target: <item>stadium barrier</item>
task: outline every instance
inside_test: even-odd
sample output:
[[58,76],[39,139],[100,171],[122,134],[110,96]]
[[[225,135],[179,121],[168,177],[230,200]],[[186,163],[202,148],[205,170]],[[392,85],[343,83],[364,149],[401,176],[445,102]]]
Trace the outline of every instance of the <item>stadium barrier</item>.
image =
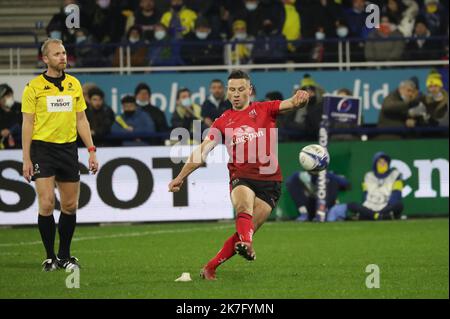
[[[330,93],[344,87],[350,89],[355,97],[361,97],[363,110],[362,116],[364,125],[377,123],[383,99],[392,91],[396,89],[401,81],[416,76],[419,82],[421,91],[425,90],[426,79],[431,69],[414,67],[395,70],[354,70],[341,72],[336,70],[306,71],[293,71],[289,72],[281,71],[255,71],[251,73],[253,83],[256,88],[257,99],[262,101],[267,92],[277,90],[281,92],[285,98],[290,97],[294,89],[299,86],[305,73],[309,73],[316,83]],[[121,96],[133,92],[138,83],[144,82],[152,87],[152,103],[166,113],[167,119],[170,123],[171,116],[175,108],[177,90],[183,87],[187,87],[191,90],[193,101],[200,104],[208,97],[210,81],[215,78],[226,80],[227,72],[185,72],[175,73],[167,72],[165,73],[157,73],[122,75],[114,74],[78,74],[77,78],[83,83],[92,82],[97,84],[105,93],[105,101],[116,113],[121,114],[120,100]],[[2,82],[8,83],[13,89],[17,98],[19,98],[27,82],[35,76],[31,75],[2,76]],[[441,69],[444,82],[448,85],[448,69]],[[69,68],[68,73],[73,72]]]
[[[81,193],[77,220],[81,223],[122,222],[143,222],[197,220],[216,220],[233,218],[233,212],[229,198],[228,174],[226,164],[228,157],[223,146],[216,148],[208,159],[208,163],[191,176],[180,193],[169,193],[167,187],[171,179],[180,171],[183,162],[175,163],[170,158],[178,159],[187,157],[192,149],[189,145],[181,147],[148,147],[102,148],[98,149],[98,157],[101,167],[97,175],[89,175],[87,168],[87,152],[80,148]],[[330,142],[329,147],[331,158],[330,170],[346,176],[352,184],[352,189],[339,196],[341,202],[360,201],[362,198],[361,183],[365,173],[372,168],[372,156],[378,151],[384,151],[393,157],[392,165],[400,171],[405,181],[403,193],[406,216],[448,216],[449,178],[449,168],[448,139],[348,142]],[[0,225],[36,224],[37,201],[33,183],[28,185],[22,177],[22,155],[20,150],[5,150],[0,153]],[[284,179],[299,170],[298,155],[299,150],[308,143],[281,143],[279,147],[279,159]],[[277,207],[271,217],[281,219],[289,219],[297,217],[297,211],[283,184],[283,194]]]

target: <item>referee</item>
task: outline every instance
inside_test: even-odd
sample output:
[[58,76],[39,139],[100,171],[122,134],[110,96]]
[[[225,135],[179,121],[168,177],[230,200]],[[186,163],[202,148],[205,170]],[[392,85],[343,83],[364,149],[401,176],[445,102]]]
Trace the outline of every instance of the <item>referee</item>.
[[[96,157],[96,148],[93,144],[90,127],[85,114],[86,105],[79,81],[74,77],[64,72],[67,62],[66,52],[61,40],[49,39],[44,42],[41,49],[43,60],[47,66],[47,70],[29,82],[24,89],[22,100],[23,123],[22,132],[23,156],[23,176],[28,182],[35,181],[39,204],[38,225],[42,240],[48,257],[42,264],[44,271],[53,271],[59,268],[70,269],[79,269],[78,259],[70,255],[70,247],[76,224],[76,212],[78,204],[80,185],[80,176],[76,138],[78,133],[89,152],[89,169],[94,175],[98,169],[98,163]],[[60,194],[61,212],[58,224],[58,231],[60,239],[59,254],[55,254],[54,247],[56,228],[53,214],[55,203],[55,182]]]

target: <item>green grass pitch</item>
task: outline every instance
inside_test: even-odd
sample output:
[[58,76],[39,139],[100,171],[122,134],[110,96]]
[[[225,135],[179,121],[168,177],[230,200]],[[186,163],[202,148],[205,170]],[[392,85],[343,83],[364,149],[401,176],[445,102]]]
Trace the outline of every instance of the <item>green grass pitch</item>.
[[[44,253],[37,228],[0,229],[0,298],[296,298],[449,298],[449,228],[448,219],[418,219],[405,221],[381,222],[311,223],[305,224],[293,222],[269,222],[254,236],[254,246],[257,253],[257,261],[249,262],[237,255],[219,268],[217,282],[205,282],[198,277],[199,270],[220,248],[225,240],[234,230],[234,222],[183,223],[97,226],[78,226],[71,253],[81,259],[80,289],[68,289],[65,284],[68,274],[61,270],[51,273],[42,273],[40,266]],[[366,267],[370,264],[377,264],[380,270],[380,288],[367,289],[366,284]],[[173,282],[183,272],[190,272],[193,282]]]

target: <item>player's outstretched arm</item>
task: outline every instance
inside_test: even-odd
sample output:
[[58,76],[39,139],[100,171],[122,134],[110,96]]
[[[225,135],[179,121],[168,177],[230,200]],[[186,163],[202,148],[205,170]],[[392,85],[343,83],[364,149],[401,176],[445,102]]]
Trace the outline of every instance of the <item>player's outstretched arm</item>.
[[307,91],[303,90],[299,90],[289,99],[287,99],[281,102],[279,109],[280,113],[288,112],[295,109],[304,107],[308,104],[309,98],[309,94]]
[[[86,116],[85,111],[80,111],[82,112],[77,112],[77,129],[78,133],[86,147],[89,149],[94,146],[93,142],[89,123]],[[98,170],[98,163],[95,151],[89,151],[89,169],[94,175]]]
[[193,172],[204,164],[209,152],[218,144],[207,137],[191,154],[180,172],[176,178],[170,182],[168,187],[170,192],[178,192],[180,189],[185,179]]

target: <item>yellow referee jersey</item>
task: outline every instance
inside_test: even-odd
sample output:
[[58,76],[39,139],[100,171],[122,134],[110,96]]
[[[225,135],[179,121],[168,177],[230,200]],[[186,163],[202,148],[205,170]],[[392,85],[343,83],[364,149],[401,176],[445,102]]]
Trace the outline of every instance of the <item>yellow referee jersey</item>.
[[64,143],[74,142],[77,138],[76,113],[86,110],[86,104],[84,99],[80,82],[74,77],[64,72],[60,87],[58,88],[51,79],[42,74],[30,81],[25,87],[22,98],[22,113],[34,113],[35,117],[32,140],[37,140],[61,144]]

